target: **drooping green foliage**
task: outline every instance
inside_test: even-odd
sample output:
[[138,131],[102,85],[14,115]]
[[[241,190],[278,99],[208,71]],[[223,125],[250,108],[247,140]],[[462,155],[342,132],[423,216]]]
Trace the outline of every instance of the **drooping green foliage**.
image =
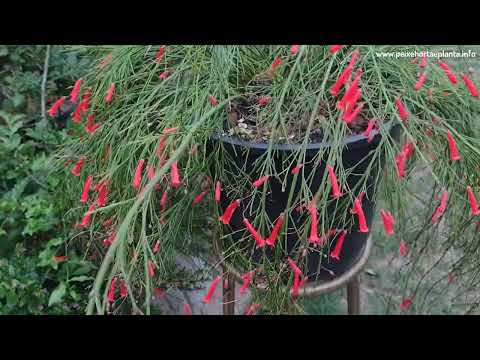
[[[301,191],[284,190],[290,195],[288,205],[284,210],[287,227],[290,214],[300,205],[315,198],[318,211],[318,233],[325,234],[331,227],[333,220],[342,222],[344,229],[355,230],[355,218],[350,211],[355,198],[366,190],[368,178],[372,175],[386,201],[386,207],[395,217],[397,242],[406,234],[422,234],[439,227],[439,223],[432,224],[430,218],[439,200],[427,202],[416,218],[424,221],[415,225],[407,214],[409,202],[409,178],[416,169],[423,169],[432,182],[435,196],[446,188],[450,195],[443,222],[449,235],[446,244],[458,246],[467,253],[461,266],[474,262],[476,237],[465,191],[467,185],[478,186],[477,168],[480,163],[478,132],[479,99],[471,96],[463,84],[452,85],[435,61],[429,61],[425,70],[428,75],[424,87],[418,91],[414,90],[420,69],[408,60],[376,57],[378,51],[422,50],[417,47],[359,46],[360,54],[356,67],[362,70],[361,84],[363,109],[356,121],[347,127],[336,105],[341,96],[333,97],[328,90],[346,67],[356,46],[346,46],[333,56],[326,46],[302,46],[297,54],[291,55],[289,46],[168,46],[159,63],[154,60],[159,47],[131,46],[76,48],[105,60],[97,65],[86,78],[84,89],[91,88],[90,110],[101,127],[92,134],[71,137],[59,154],[59,172],[64,178],[59,196],[69,209],[64,220],[71,224],[79,223],[95,199],[93,192],[88,204],[78,203],[86,175],[93,175],[95,183],[108,179],[109,198],[108,205],[94,209],[89,224],[79,229],[74,240],[102,258],[88,312],[104,313],[109,306],[107,295],[111,280],[118,276],[128,283],[129,296],[127,300],[135,310],[149,313],[152,288],[162,286],[175,268],[174,259],[177,252],[184,252],[197,243],[197,228],[215,227],[215,231],[225,242],[224,255],[245,272],[255,267],[242,245],[253,241],[247,232],[240,243],[231,243],[229,229],[221,227],[217,219],[221,212],[217,205],[193,206],[192,202],[199,193],[208,188],[208,200],[213,194],[213,184],[221,180],[224,193],[254,210],[250,220],[260,234],[268,235],[273,227],[265,212],[265,202],[269,189],[268,185],[252,190],[250,174],[227,172],[229,159],[221,146],[211,149],[208,144],[212,134],[224,133],[268,144],[267,150],[256,163],[256,174],[273,176],[281,181],[293,176]],[[286,234],[282,232],[274,258],[262,260],[263,280],[270,290],[260,296],[265,311],[273,313],[281,313],[290,301],[289,288],[293,278],[284,266],[286,254],[281,240]],[[344,169],[341,156],[345,148],[345,138],[363,132],[369,119],[376,119],[381,136],[377,149],[364,160],[369,162],[355,188],[348,188],[344,180],[356,169]],[[334,167],[345,196],[338,200],[331,198],[331,186],[326,173],[316,195],[309,191],[310,178],[304,178],[302,172],[292,175],[289,169],[304,162],[307,145],[319,139],[329,143],[329,147],[322,147],[310,162],[317,165],[326,162]],[[398,179],[395,159],[405,142],[413,143],[414,154],[407,164],[405,178]],[[295,230],[301,238],[301,247],[295,255],[299,261],[302,250],[320,251],[329,257],[331,243],[313,250],[308,241],[310,224],[307,220],[302,227]],[[132,187],[134,173],[140,159],[157,170],[150,180],[145,171],[140,190]],[[297,145],[280,170],[272,165],[278,143]],[[63,166],[65,161],[76,161],[85,155],[86,161],[80,177],[74,177]],[[462,157],[460,161],[450,161],[446,131],[453,135]],[[177,162],[183,183],[178,189],[170,185],[170,167]],[[395,102],[400,97],[410,114],[407,121],[401,121]],[[244,121],[231,118],[232,108],[246,108]],[[402,141],[397,143],[389,131],[394,124],[402,129]],[[104,99],[110,84],[115,84],[115,93],[110,104]],[[166,190],[168,194],[167,210],[161,211],[160,200]],[[101,243],[114,232],[116,240],[107,248]],[[161,139],[165,140],[164,157],[156,155]],[[112,229],[105,229],[102,223],[113,216],[114,222]],[[278,58],[282,59],[280,66],[272,71],[271,64]],[[258,105],[261,96],[271,99],[265,106]],[[164,136],[165,129],[178,128],[172,135]],[[284,275],[291,280],[285,285],[277,280]],[[152,249],[158,240],[161,251],[153,253]],[[335,203],[334,217],[326,210]],[[385,159],[382,169],[378,167],[378,159]],[[455,71],[467,71],[456,64]],[[148,268],[155,267],[154,277]]]

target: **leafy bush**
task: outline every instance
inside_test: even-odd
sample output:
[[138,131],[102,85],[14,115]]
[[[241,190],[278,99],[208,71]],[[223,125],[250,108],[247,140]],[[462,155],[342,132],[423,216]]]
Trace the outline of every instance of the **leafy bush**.
[[[76,303],[82,298],[74,289],[79,276],[86,276],[85,263],[72,263],[71,255],[68,261],[69,272],[53,260],[53,256],[60,255],[63,251],[59,246],[64,232],[59,209],[50,196],[59,184],[59,178],[52,172],[50,155],[67,137],[66,116],[56,121],[43,118],[41,110],[42,84],[47,46],[10,46],[0,45],[0,313],[42,313],[50,305],[60,312],[65,313],[64,305],[60,305],[60,300],[69,298]],[[45,98],[47,107],[58,93],[64,93],[83,72],[89,61],[67,51],[62,46],[51,47]]]
[[23,245],[18,244],[12,255],[7,258],[0,258],[0,314],[69,314],[73,312],[82,312],[86,305],[86,290],[82,284],[87,281],[91,281],[93,277],[87,276],[94,267],[90,262],[76,258],[70,258],[65,262],[57,262],[52,254],[56,253],[58,246],[62,242],[62,238],[56,238],[49,241],[41,252],[37,256],[28,255]]

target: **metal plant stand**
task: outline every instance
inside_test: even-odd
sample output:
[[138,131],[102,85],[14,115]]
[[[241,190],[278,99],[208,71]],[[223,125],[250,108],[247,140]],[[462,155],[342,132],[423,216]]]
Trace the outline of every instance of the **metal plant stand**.
[[[318,281],[307,283],[303,288],[299,289],[298,297],[313,298],[331,292],[346,286],[347,292],[348,315],[360,315],[360,274],[367,262],[370,255],[373,244],[371,237],[367,239],[366,246],[362,256],[352,268],[344,274],[334,280],[326,282]],[[226,261],[222,258],[222,244],[215,238],[215,251],[217,259],[222,268],[224,281],[223,292],[223,302],[224,300],[223,311],[223,315],[234,315],[235,293],[235,281],[242,281],[241,274]],[[258,290],[264,291],[266,289],[257,285]]]

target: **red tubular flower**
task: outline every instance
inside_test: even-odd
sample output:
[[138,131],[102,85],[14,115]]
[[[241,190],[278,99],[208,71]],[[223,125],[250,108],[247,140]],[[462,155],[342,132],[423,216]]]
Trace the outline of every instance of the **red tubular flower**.
[[403,178],[405,175],[405,170],[406,158],[404,152],[400,152],[400,153],[396,155],[395,159],[397,175],[399,178]]
[[165,135],[170,135],[176,133],[178,129],[178,127],[168,127],[170,128],[166,128],[161,132]]
[[94,116],[95,115],[91,114],[87,117],[87,123],[84,128],[87,133],[91,134],[95,132],[101,125],[102,124],[94,124]]
[[438,62],[440,66],[448,78],[450,82],[454,85],[457,84],[457,79],[455,75],[452,72],[448,65],[440,60]]
[[181,181],[178,168],[178,164],[177,161],[174,161],[171,166],[171,186],[175,188],[177,188],[181,186]]
[[160,62],[162,58],[165,53],[166,49],[166,47],[164,44],[163,47],[162,45],[156,54],[156,58],[155,61],[157,64],[160,63]]
[[362,96],[362,92],[360,88],[359,90],[358,87],[355,93],[351,98],[345,105],[345,114],[343,115],[350,115],[355,107],[356,104],[361,97]]
[[330,93],[335,97],[344,85],[350,76],[352,71],[352,67],[347,67],[342,73],[330,89]]
[[268,180],[269,176],[267,175],[262,177],[261,177],[252,183],[252,186],[256,188],[260,187],[262,185]]
[[183,309],[184,315],[193,315],[192,310],[189,304],[187,303],[186,302],[183,306]]
[[301,275],[302,273],[301,269],[298,266],[294,260],[289,257],[287,259],[288,264],[294,273],[294,274]]
[[441,200],[439,205],[432,216],[431,221],[433,223],[437,222],[440,217],[442,216],[446,209],[447,204],[449,195],[447,190],[445,190],[442,195]]
[[334,171],[333,167],[331,165],[327,164],[326,166],[328,171],[331,184],[332,188],[332,197],[337,199],[342,196],[342,193],[338,184],[337,178]]
[[224,213],[219,219],[222,223],[226,225],[229,224],[234,212],[240,203],[240,200],[238,199],[233,201],[232,201],[226,209]]
[[88,201],[88,197],[91,185],[93,178],[91,175],[88,175],[84,184],[83,190],[80,201],[81,203],[85,203]]
[[340,50],[344,45],[331,45],[329,50],[331,54],[334,54]]
[[245,312],[245,316],[251,316],[253,315],[260,309],[261,305],[262,304],[256,303],[251,305],[250,305]]
[[457,146],[455,140],[452,135],[450,131],[447,131],[447,137],[450,153],[450,157],[451,161],[457,161],[461,159],[461,157],[458,151]]
[[384,227],[385,231],[387,235],[393,235],[394,233],[393,224],[394,226],[394,220],[393,215],[389,212],[382,209],[381,208],[380,212]]
[[159,144],[156,150],[156,156],[160,159],[162,159],[164,151],[166,147],[167,143],[167,137],[165,134],[160,138],[159,143]]
[[355,65],[359,57],[360,53],[360,52],[358,48],[356,48],[352,53],[348,66],[348,68],[349,66],[352,70]]
[[110,103],[112,100],[113,96],[115,92],[115,85],[113,82],[108,89],[105,97],[105,101],[106,103]]
[[[89,95],[86,98],[84,94],[84,98],[80,103],[78,107],[80,108],[80,111],[85,113],[86,112],[89,110]],[[91,93],[87,92],[85,93],[88,94],[90,94]]]
[[74,123],[81,123],[81,116],[82,108],[81,104],[77,106],[74,112],[72,119]]
[[208,99],[211,105],[214,106],[218,105],[218,101],[217,100],[213,95],[209,95]]
[[371,134],[372,130],[376,127],[376,121],[372,119],[373,120],[370,120],[366,129],[363,133],[364,136],[370,141],[371,141]]
[[112,245],[116,238],[116,233],[114,230],[108,237],[103,240],[103,243],[105,247]]
[[275,223],[271,233],[269,237],[268,237],[266,241],[266,245],[274,247],[275,245],[276,239],[281,228],[283,224],[284,220],[284,215],[282,212]]
[[303,167],[304,165],[302,164],[297,166],[296,166],[292,169],[291,174],[298,174]]
[[407,252],[407,248],[406,243],[402,240],[400,241],[399,252],[402,257],[404,257],[405,256]]
[[78,79],[75,83],[71,93],[71,102],[72,102],[76,104],[78,100],[78,97],[80,92],[82,81],[82,79]]
[[402,121],[405,122],[407,121],[409,115],[404,105],[399,97],[395,100],[395,102],[397,109],[397,110]]
[[125,282],[126,281],[122,281],[120,289],[120,294],[121,298],[126,298],[128,295],[128,289]]
[[161,198],[160,202],[161,208],[161,212],[163,212],[165,211],[168,198],[168,191],[164,191]]
[[166,79],[168,79],[166,78],[170,75],[169,71],[164,71],[162,72],[161,72],[159,76],[160,80],[162,80],[162,81]]
[[115,302],[115,294],[117,282],[117,277],[114,277],[111,282],[110,288],[107,297],[109,302],[111,303]]
[[153,247],[152,251],[155,255],[160,249],[160,245],[161,245],[159,240],[157,240]]
[[207,191],[204,191],[202,192],[194,198],[193,203],[193,205],[195,205],[201,202],[205,195],[206,195]]
[[208,291],[206,295],[204,296],[203,301],[205,304],[209,304],[213,296],[218,285],[221,280],[221,276],[217,276],[212,282]]
[[297,298],[298,296],[300,280],[300,276],[296,273],[294,275],[294,280],[291,291],[291,295],[293,298]]
[[144,159],[140,159],[137,164],[136,171],[135,169],[134,177],[132,183],[132,187],[135,188],[135,189],[140,187],[142,176],[142,172],[145,160]]
[[276,57],[278,58],[275,58],[271,65],[270,70],[272,72],[276,70],[282,63],[282,59],[280,57]]
[[467,192],[470,204],[472,217],[473,216],[477,216],[480,215],[480,211],[476,198],[472,189],[471,186],[467,186]]
[[266,241],[263,238],[256,230],[253,226],[248,220],[249,219],[244,218],[243,221],[244,224],[247,229],[255,241],[258,247],[260,248],[265,246],[266,245]]
[[253,279],[253,275],[254,277],[255,270],[252,270],[241,276],[243,281],[243,283],[241,287],[240,288],[240,294],[244,294],[250,285],[250,284]]
[[412,156],[415,149],[414,146],[414,144],[410,142],[407,142],[402,148],[401,152],[402,152],[407,160]]
[[55,102],[48,111],[48,113],[52,118],[56,116],[57,116],[58,113],[61,107],[65,101],[65,97],[61,97],[56,101]]
[[307,207],[310,214],[311,219],[310,230],[309,242],[312,244],[319,244],[320,242],[320,238],[318,237],[317,218],[317,214],[316,201],[314,198],[308,205]]
[[404,299],[403,299],[399,306],[400,310],[403,311],[407,310],[412,304],[412,300],[410,298],[406,298]]
[[221,182],[219,181],[216,182],[215,191],[215,200],[216,202],[220,202],[221,198]]
[[342,230],[337,240],[334,248],[330,255],[333,259],[340,260],[340,253],[342,249],[344,241],[346,237],[346,233],[347,234],[345,230]]
[[291,55],[293,56],[297,54],[300,48],[300,45],[292,45],[290,51]]
[[90,220],[91,214],[94,210],[96,206],[95,202],[94,204],[93,202],[89,207],[88,211],[85,214],[82,220],[81,225],[82,227],[86,227],[88,224]]
[[350,113],[349,114],[345,113],[344,112],[343,119],[347,124],[353,123],[352,122],[355,120],[362,110],[364,106],[363,102],[362,104],[358,105],[357,108]]
[[424,72],[422,73],[421,73],[414,87],[415,91],[416,91],[420,90],[423,86],[426,79],[426,73]]
[[101,207],[105,206],[107,202],[108,190],[109,192],[107,183],[103,182],[101,182],[99,187],[97,201],[97,205]]
[[148,273],[151,278],[153,278],[155,275],[155,267],[154,263],[150,260],[149,259],[147,265],[148,269]]
[[362,208],[361,201],[358,197],[356,200],[355,198],[354,204],[353,213],[357,215],[358,220],[360,229],[359,228],[359,232],[366,233],[370,232],[369,231],[365,216]]
[[362,73],[363,72],[359,69],[356,73],[355,77],[351,84],[340,101],[337,106],[340,110],[346,111],[347,109],[348,104],[352,104],[352,99],[357,96],[358,86]]
[[474,97],[479,97],[479,92],[477,88],[473,82],[467,75],[463,74],[462,73],[462,78],[471,95]]
[[259,100],[259,105],[262,107],[267,106],[270,101],[270,97],[266,96],[261,96]]
[[425,53],[421,56],[421,60],[419,65],[421,68],[425,68],[427,64],[427,60],[426,53]]

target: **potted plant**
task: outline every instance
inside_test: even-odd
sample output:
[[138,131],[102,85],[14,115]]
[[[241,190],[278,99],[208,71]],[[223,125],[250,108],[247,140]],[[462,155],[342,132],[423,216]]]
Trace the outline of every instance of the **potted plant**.
[[[196,243],[194,227],[214,227],[223,244],[222,255],[244,274],[244,288],[262,284],[261,305],[266,313],[282,313],[304,284],[310,281],[329,281],[348,271],[362,254],[374,215],[378,212],[387,234],[394,238],[402,222],[402,194],[414,164],[423,163],[441,189],[435,207],[424,209],[431,214],[430,226],[437,225],[444,213],[456,208],[471,226],[478,214],[476,175],[468,171],[480,163],[476,123],[479,109],[476,79],[441,60],[421,58],[414,61],[378,56],[379,52],[404,51],[413,47],[373,46],[180,46],[87,48],[91,52],[102,52],[102,60],[90,75],[73,87],[77,107],[73,117],[78,134],[59,153],[65,176],[66,204],[74,204],[66,219],[75,223],[75,239],[101,260],[87,312],[102,313],[117,306],[118,298],[126,298],[134,310],[149,313],[152,292],[174,272],[174,253]],[[374,207],[379,185],[393,194],[385,210]],[[204,301],[220,287],[216,278]],[[403,253],[407,245],[397,238]]]

